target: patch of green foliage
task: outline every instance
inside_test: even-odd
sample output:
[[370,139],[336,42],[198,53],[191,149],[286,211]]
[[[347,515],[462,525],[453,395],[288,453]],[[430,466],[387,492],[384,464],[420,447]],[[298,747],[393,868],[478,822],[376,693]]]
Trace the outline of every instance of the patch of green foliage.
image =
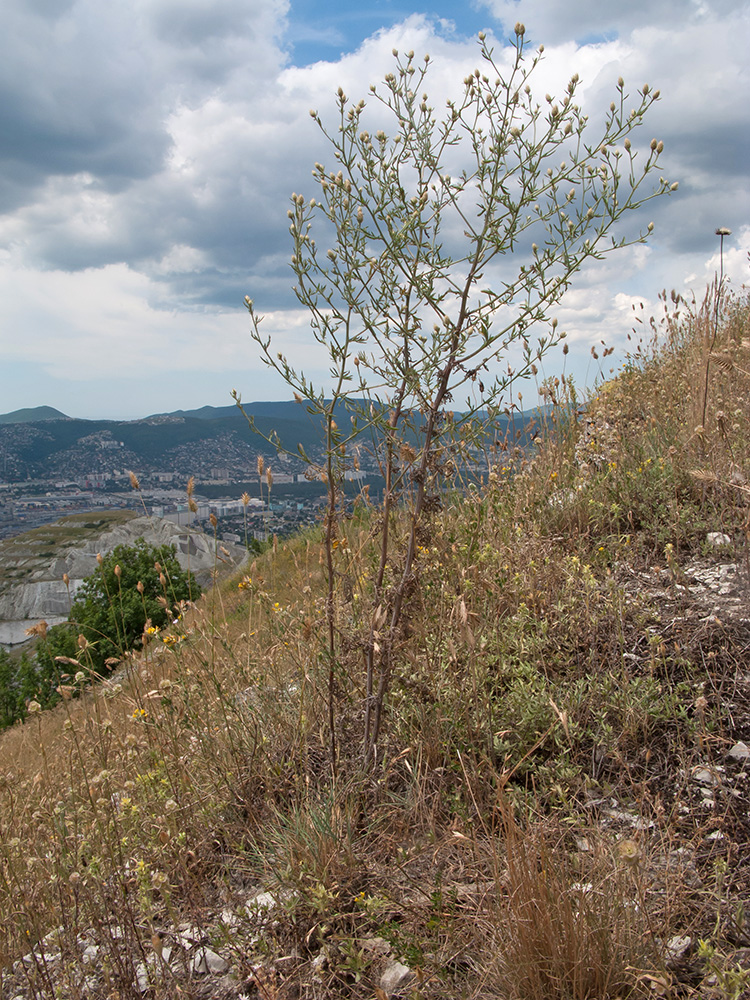
[[66,672],[76,671],[77,667],[61,665],[58,658],[72,660],[101,676],[107,674],[126,652],[141,645],[144,631],[147,627],[163,628],[177,613],[179,604],[200,597],[200,587],[191,573],[182,570],[177,560],[174,546],[153,546],[139,538],[133,546],[120,545],[101,560],[98,570],[84,581],[72,606],[68,622],[53,627],[38,644],[33,658],[24,654],[17,668],[7,653],[0,653],[0,729],[25,716],[27,703],[33,698],[45,709],[59,701],[59,686]]

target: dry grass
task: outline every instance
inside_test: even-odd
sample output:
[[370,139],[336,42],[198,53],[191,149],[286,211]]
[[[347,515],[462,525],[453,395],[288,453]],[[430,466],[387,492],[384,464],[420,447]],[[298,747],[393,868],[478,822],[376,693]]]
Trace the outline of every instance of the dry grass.
[[[373,996],[383,963],[366,941],[383,937],[417,972],[414,997],[575,998],[690,995],[706,969],[699,963],[684,974],[664,969],[665,943],[676,932],[705,937],[723,955],[727,915],[745,890],[740,854],[750,836],[735,797],[718,793],[711,809],[696,797],[692,768],[719,763],[750,717],[750,696],[738,679],[750,636],[739,616],[722,612],[714,626],[679,576],[692,557],[706,558],[706,531],[727,532],[731,557],[742,566],[748,554],[748,305],[733,300],[713,349],[707,418],[700,436],[694,430],[709,333],[705,310],[680,308],[655,346],[599,391],[587,408],[588,440],[570,418],[570,387],[560,386],[555,425],[531,462],[512,478],[499,467],[484,486],[453,497],[425,521],[396,655],[387,726],[373,768],[363,765],[363,645],[368,638],[379,525],[366,504],[341,523],[335,549],[337,646],[334,695],[338,770],[334,780],[329,759],[325,560],[319,530],[271,547],[240,575],[219,585],[191,613],[172,643],[152,642],[105,685],[80,682],[81,695],[0,735],[0,959],[8,985],[34,997],[140,996],[133,971],[141,961],[152,969],[151,996],[199,996],[199,984],[158,973],[152,936],[186,921],[202,926],[232,959],[236,978],[222,986],[224,996]],[[285,901],[273,920],[226,938],[216,915],[266,888]],[[55,928],[64,962],[51,968],[39,957],[11,976],[14,961]],[[104,950],[96,991],[81,979],[78,938],[88,935]],[[717,885],[718,862],[734,873]]]

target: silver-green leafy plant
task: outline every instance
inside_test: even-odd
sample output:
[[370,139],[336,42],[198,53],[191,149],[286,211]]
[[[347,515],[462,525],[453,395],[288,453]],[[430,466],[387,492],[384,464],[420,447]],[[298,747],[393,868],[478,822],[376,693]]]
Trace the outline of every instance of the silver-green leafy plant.
[[[497,56],[483,33],[478,37],[482,65],[463,81],[463,95],[437,114],[425,90],[430,61],[394,51],[395,65],[381,88],[370,87],[372,109],[364,99],[353,103],[339,87],[337,124],[330,128],[316,110],[310,112],[332,149],[333,165],[315,164],[316,197],[293,194],[289,213],[296,297],[309,311],[312,334],[331,368],[327,386],[317,386],[265,337],[251,298],[245,300],[262,357],[324,423],[326,459],[312,468],[328,485],[325,531],[328,583],[327,616],[331,753],[335,771],[334,680],[338,668],[335,553],[344,478],[364,440],[374,449],[385,481],[379,532],[379,562],[371,582],[369,634],[364,644],[365,700],[364,759],[373,762],[381,732],[386,696],[403,633],[404,607],[413,582],[419,534],[446,484],[455,480],[461,458],[468,459],[503,411],[512,411],[512,382],[536,373],[537,361],[563,338],[553,313],[574,275],[583,265],[612,251],[645,239],[653,224],[633,235],[622,234],[618,224],[625,214],[678,186],[662,178],[646,192],[644,181],[654,170],[664,144],[655,140],[638,153],[630,138],[660,94],[644,85],[631,102],[621,78],[603,123],[596,130],[577,102],[579,77],[573,74],[562,97],[535,101],[529,82],[544,49],[526,58],[523,25],[517,24],[512,47]],[[394,543],[392,513],[401,501],[409,519],[405,542]],[[451,412],[458,393],[468,397],[459,414]]]

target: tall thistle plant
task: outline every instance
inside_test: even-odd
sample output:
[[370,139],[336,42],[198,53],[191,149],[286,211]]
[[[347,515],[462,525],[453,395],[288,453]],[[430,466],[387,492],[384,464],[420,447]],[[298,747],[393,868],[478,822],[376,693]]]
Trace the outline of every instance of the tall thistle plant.
[[[478,37],[482,65],[464,80],[462,96],[438,114],[425,92],[430,61],[394,51],[395,65],[380,88],[370,87],[370,101],[350,101],[340,87],[334,124],[310,111],[332,150],[333,165],[315,164],[316,197],[293,194],[289,213],[296,297],[309,311],[312,336],[327,359],[331,374],[325,387],[315,385],[262,333],[261,318],[247,297],[252,335],[266,364],[275,369],[325,427],[325,459],[313,472],[326,481],[328,492],[325,543],[328,583],[327,626],[331,752],[335,771],[335,683],[339,664],[337,613],[336,536],[340,529],[342,485],[356,439],[365,436],[377,453],[385,484],[379,528],[379,560],[371,581],[369,623],[364,647],[365,759],[371,763],[376,754],[392,672],[404,637],[404,610],[413,581],[420,531],[459,462],[509,407],[512,383],[533,373],[540,358],[563,338],[553,314],[573,275],[585,264],[619,248],[644,241],[653,224],[633,236],[622,235],[618,223],[628,213],[678,186],[661,178],[646,191],[645,178],[654,171],[664,144],[654,139],[639,153],[630,139],[660,94],[645,85],[631,99],[621,78],[603,125],[595,128],[577,102],[579,77],[573,74],[562,97],[535,101],[529,82],[544,49],[526,56],[523,25],[517,24],[506,70],[483,34]],[[397,504],[407,511],[408,529],[395,540],[393,516]]]

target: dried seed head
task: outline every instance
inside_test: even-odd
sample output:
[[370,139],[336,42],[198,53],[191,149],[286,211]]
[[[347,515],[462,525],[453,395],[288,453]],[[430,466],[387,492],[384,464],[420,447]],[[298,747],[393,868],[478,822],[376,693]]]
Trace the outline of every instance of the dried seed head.
[[216,515],[212,512],[211,511],[209,518],[210,524],[215,528],[217,527],[218,521]]
[[25,635],[38,636],[42,638],[46,637],[49,625],[45,620],[41,620],[41,621],[25,630]]
[[258,455],[256,464],[258,476],[262,476],[263,475],[265,467],[264,459],[262,455]]
[[197,513],[198,507],[196,502],[191,496],[188,500],[188,507],[191,512]]
[[273,487],[273,476],[271,468],[269,467],[266,472],[266,479],[267,485],[269,490]]
[[136,585],[136,587],[137,591],[141,594],[143,594],[145,589],[143,582],[139,580]]
[[247,507],[249,503],[250,499],[249,493],[245,492],[244,492],[241,497],[241,501],[244,507]]
[[121,578],[122,573],[121,568],[119,564],[117,564],[114,568],[114,573],[118,580]]
[[638,845],[635,841],[629,839],[620,842],[617,850],[620,860],[630,867],[636,867],[641,859],[641,851]]
[[128,473],[131,486],[134,490],[140,490],[140,484],[137,476],[132,470]]
[[103,562],[103,557],[100,551],[96,556],[96,560],[99,566],[101,566]]
[[716,235],[723,236],[730,236],[732,231],[726,227],[720,227],[715,230]]
[[190,476],[188,480],[186,489],[187,497],[189,498],[193,496],[195,484],[194,476]]

